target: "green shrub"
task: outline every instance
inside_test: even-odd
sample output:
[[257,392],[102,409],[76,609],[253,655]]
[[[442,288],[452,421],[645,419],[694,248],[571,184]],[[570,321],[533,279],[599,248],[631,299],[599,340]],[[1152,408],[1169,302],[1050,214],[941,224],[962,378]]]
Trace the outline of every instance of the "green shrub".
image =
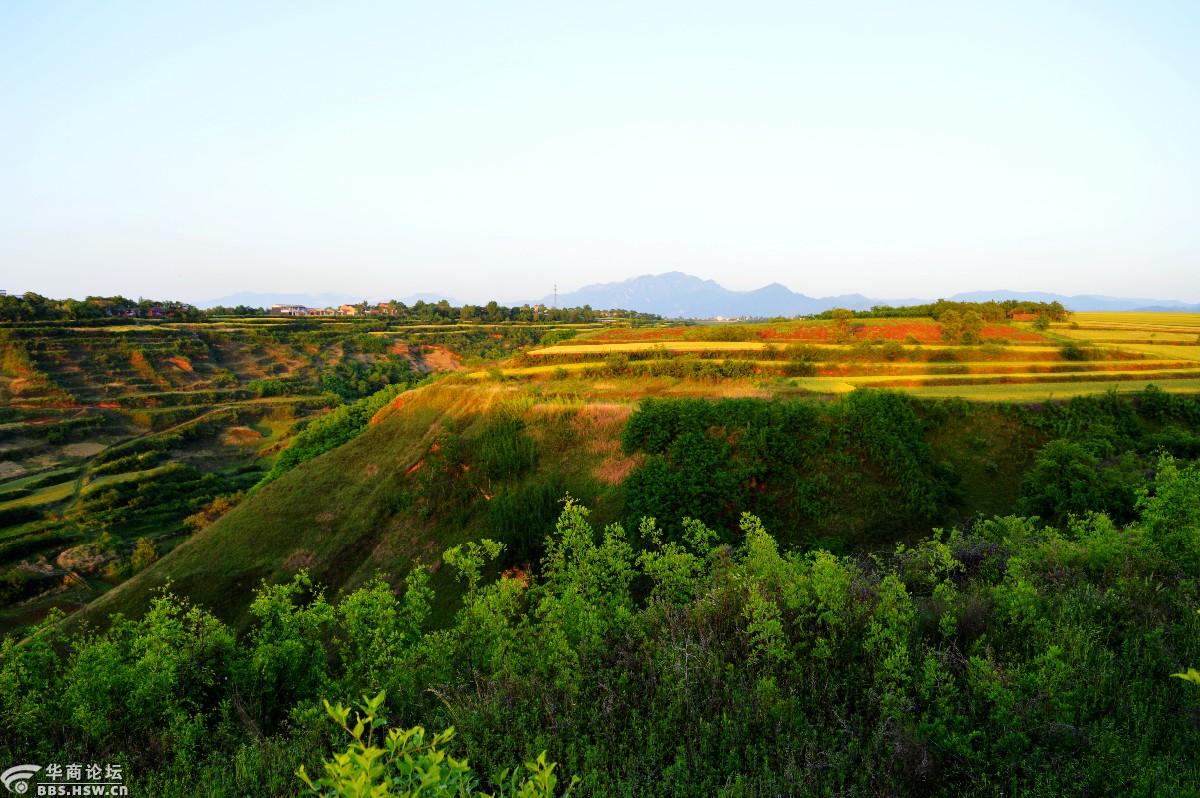
[[506,770],[498,775],[499,790],[493,794],[477,791],[478,780],[465,761],[450,757],[443,748],[455,737],[452,727],[427,739],[425,730],[419,726],[407,729],[394,728],[384,733],[385,720],[381,715],[386,694],[381,692],[373,698],[364,697],[351,724],[351,709],[324,703],[325,711],[351,740],[345,752],[325,761],[322,774],[313,779],[302,765],[296,773],[313,794],[327,798],[372,798],[376,796],[393,796],[397,798],[442,795],[464,798],[553,798],[558,795],[555,765],[546,763],[545,752],[525,765],[530,774],[524,776],[517,770]]

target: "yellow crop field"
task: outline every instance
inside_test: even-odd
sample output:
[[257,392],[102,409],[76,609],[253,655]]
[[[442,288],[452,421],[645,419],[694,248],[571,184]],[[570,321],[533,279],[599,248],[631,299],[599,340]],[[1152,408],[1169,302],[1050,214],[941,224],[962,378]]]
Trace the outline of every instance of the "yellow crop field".
[[1193,361],[1200,361],[1200,346],[1192,345],[1150,344],[1133,343],[1119,346],[1122,350],[1136,352],[1160,358],[1172,358]]
[[[827,326],[829,322],[797,321],[772,324],[724,325],[716,335],[711,326],[662,327],[644,330],[605,330],[599,340],[587,336],[568,342],[526,350],[525,360],[499,365],[504,378],[539,380],[598,372],[620,384],[625,380],[667,380],[676,384],[725,382],[754,390],[801,389],[826,393],[841,393],[865,386],[900,390],[922,396],[959,396],[982,400],[1031,400],[1096,393],[1115,388],[1121,391],[1139,390],[1152,383],[1172,391],[1194,391],[1200,388],[1200,314],[1166,313],[1082,313],[1073,315],[1070,323],[1056,324],[1042,340],[1024,338],[1031,325],[1009,323],[1011,343],[960,344],[931,340],[882,343],[865,339],[846,343],[792,337],[793,331]],[[919,325],[934,325],[933,320],[883,319],[869,321],[876,327],[928,332]],[[801,350],[804,363],[786,359],[780,353],[794,346]],[[609,362],[612,354],[632,355],[631,362]],[[478,379],[497,374],[495,369],[469,375]],[[714,337],[740,338],[747,331],[749,340],[707,340]],[[807,369],[812,376],[796,375]]]
[[1200,331],[1196,333],[1178,332],[1160,332],[1153,330],[1146,330],[1082,327],[1078,329],[1055,329],[1055,334],[1078,340],[1083,340],[1099,342],[1115,342],[1152,340],[1158,342],[1168,343],[1173,341],[1184,342],[1195,342]]
[[1200,313],[1144,312],[1078,312],[1071,315],[1070,320],[1081,325],[1087,324],[1105,326],[1139,325],[1144,326],[1176,326],[1195,329],[1200,333]]
[[[798,344],[804,348],[847,351],[855,348],[856,344],[842,344],[813,342],[699,341],[665,340],[584,344],[560,344],[531,350],[527,353],[533,356],[576,355],[663,351],[668,352],[743,352],[786,349],[790,344]],[[954,344],[920,344],[916,345],[901,345],[904,352],[916,349],[929,350],[952,350],[962,348]],[[1057,343],[1007,345],[1003,351],[1045,351],[1047,347],[1055,347]]]
[[640,341],[591,344],[560,344],[532,350],[528,353],[535,356],[550,355],[591,354],[605,354],[619,352],[640,352],[660,350],[671,352],[744,351],[759,351],[771,348],[771,344],[764,342],[698,341]]
[[1200,393],[1200,379],[1162,381],[1148,380],[1132,380],[1089,382],[1038,383],[955,386],[921,386],[904,389],[906,393],[925,398],[944,398],[957,397],[975,401],[1041,401],[1102,393],[1112,390],[1122,393],[1133,393],[1141,391],[1152,385],[1172,393]]

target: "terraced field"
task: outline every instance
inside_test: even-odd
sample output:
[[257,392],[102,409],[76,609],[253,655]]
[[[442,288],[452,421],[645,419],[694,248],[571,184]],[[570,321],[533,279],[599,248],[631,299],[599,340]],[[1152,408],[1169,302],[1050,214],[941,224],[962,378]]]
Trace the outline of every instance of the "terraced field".
[[[390,330],[380,322],[298,323],[258,319],[189,324],[41,324],[0,326],[0,627],[27,622],[48,608],[84,601],[126,578],[122,560],[143,537],[164,554],[193,531],[185,520],[223,496],[234,497],[255,485],[299,428],[328,409],[399,379],[416,380],[425,372],[458,368],[458,357],[436,342],[446,329]],[[106,553],[103,561],[81,570],[70,551],[99,542]],[[490,347],[524,345],[490,337],[494,332],[474,331]]]
[[[932,319],[864,319],[849,327],[830,321],[805,321],[768,324],[705,325],[607,329],[548,346],[534,348],[498,370],[501,377],[538,380],[646,377],[755,382],[821,393],[844,393],[860,387],[894,388],[929,397],[956,396],[979,400],[1037,400],[1109,391],[1134,391],[1153,383],[1169,391],[1200,392],[1200,314],[1091,314],[1080,314],[1040,332],[1027,322],[985,325],[977,340],[968,344],[943,341],[941,326]],[[474,372],[476,379],[498,375],[494,370]]]

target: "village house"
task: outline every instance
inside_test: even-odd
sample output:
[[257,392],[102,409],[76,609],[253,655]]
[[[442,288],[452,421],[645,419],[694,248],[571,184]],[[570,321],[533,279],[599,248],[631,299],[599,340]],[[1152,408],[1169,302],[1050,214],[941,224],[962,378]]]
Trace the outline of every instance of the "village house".
[[300,316],[309,315],[309,309],[302,305],[288,304],[277,304],[272,305],[270,311],[271,315]]

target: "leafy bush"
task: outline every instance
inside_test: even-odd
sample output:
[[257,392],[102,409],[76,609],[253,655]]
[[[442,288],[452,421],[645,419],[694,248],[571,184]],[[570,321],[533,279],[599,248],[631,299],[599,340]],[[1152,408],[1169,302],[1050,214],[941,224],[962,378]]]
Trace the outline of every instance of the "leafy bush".
[[578,335],[578,330],[568,329],[558,329],[556,330],[551,330],[541,336],[540,345],[544,346],[548,346],[564,342],[574,338]]
[[[937,517],[953,500],[952,477],[934,461],[910,400],[898,393],[858,390],[835,404],[802,400],[646,400],[631,417],[624,432],[624,449],[649,455],[625,482],[627,512],[632,519],[653,515],[667,519],[698,518],[728,536],[735,530],[741,509],[752,511],[772,524],[790,530],[834,528],[850,514],[842,507],[852,507],[861,527],[856,534],[877,534],[904,526],[924,524]],[[862,499],[870,494],[886,504],[888,512],[875,515],[863,512]],[[666,528],[679,531],[673,520]],[[843,541],[851,535],[842,528]]]
[[402,385],[393,385],[384,388],[372,395],[336,409],[313,420],[296,435],[289,446],[280,453],[272,467],[260,484],[267,484],[297,465],[335,448],[352,439],[365,429],[373,416],[407,388]]
[[1131,519],[1135,505],[1137,482],[1136,464],[1128,459],[1103,467],[1100,459],[1087,445],[1057,438],[1046,445],[1022,480],[1018,511],[1024,514],[1040,516],[1056,523],[1065,521],[1068,516],[1094,511],[1106,513],[1122,521]]
[[517,770],[504,770],[498,778],[500,789],[495,793],[482,793],[477,790],[478,781],[465,760],[457,760],[447,754],[443,747],[455,737],[452,727],[427,739],[425,730],[419,726],[408,729],[393,728],[385,734],[380,730],[387,724],[381,714],[386,694],[381,692],[372,698],[364,696],[351,726],[351,710],[341,705],[324,704],[326,712],[351,739],[345,752],[324,763],[323,774],[314,780],[301,765],[297,773],[313,794],[327,798],[373,798],[380,796],[415,798],[419,796],[448,795],[464,798],[555,798],[558,778],[554,775],[555,765],[546,763],[544,751],[535,761],[525,764],[530,775],[523,777]]
[[[410,387],[420,380],[420,375],[407,359],[394,358],[370,363],[350,360],[346,360],[326,370],[321,377],[321,387],[324,391],[336,394],[345,401],[354,401],[368,396],[390,386],[398,386]],[[376,340],[368,336],[368,340]]]

